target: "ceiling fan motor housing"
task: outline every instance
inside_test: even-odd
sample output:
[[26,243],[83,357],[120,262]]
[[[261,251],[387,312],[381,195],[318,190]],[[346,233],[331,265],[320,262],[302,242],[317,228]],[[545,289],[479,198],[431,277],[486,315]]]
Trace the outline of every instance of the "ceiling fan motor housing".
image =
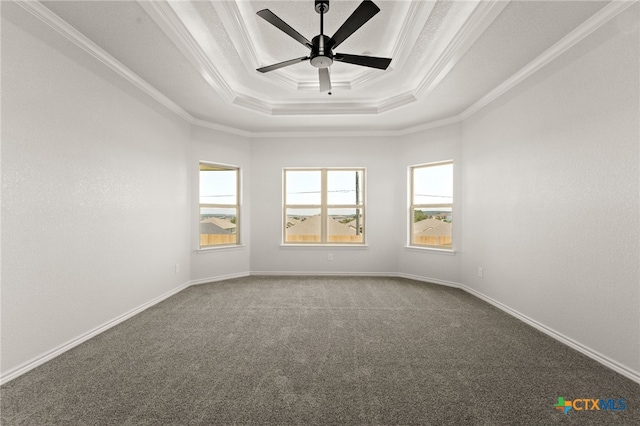
[[329,45],[330,36],[322,35],[318,35],[312,39],[312,50],[310,56],[310,61],[313,66],[320,69],[329,67],[332,65],[334,56]]

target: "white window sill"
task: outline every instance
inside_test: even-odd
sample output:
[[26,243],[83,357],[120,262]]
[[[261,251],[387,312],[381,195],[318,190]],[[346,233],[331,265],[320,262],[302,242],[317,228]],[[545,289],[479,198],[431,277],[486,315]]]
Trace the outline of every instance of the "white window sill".
[[280,244],[280,247],[286,249],[305,248],[325,249],[329,248],[333,249],[337,248],[338,249],[369,249],[369,246],[365,244],[352,245],[342,244]]
[[245,248],[245,246],[243,245],[221,245],[221,246],[202,248],[197,249],[196,251],[198,254],[202,254],[222,251],[241,250]]
[[433,253],[438,254],[454,256],[456,255],[456,251],[452,249],[442,249],[430,247],[428,247],[412,246],[408,245],[404,248],[411,251],[416,251]]

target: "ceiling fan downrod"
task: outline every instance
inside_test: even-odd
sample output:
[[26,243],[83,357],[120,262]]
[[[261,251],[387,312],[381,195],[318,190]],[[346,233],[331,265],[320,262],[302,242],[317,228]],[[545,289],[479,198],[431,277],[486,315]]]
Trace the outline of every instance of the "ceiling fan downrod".
[[310,56],[310,62],[315,68],[322,69],[329,68],[333,63],[333,54],[329,45],[330,37],[324,35],[323,20],[324,15],[329,9],[329,0],[315,0],[315,9],[320,15],[320,34],[312,39],[312,48]]

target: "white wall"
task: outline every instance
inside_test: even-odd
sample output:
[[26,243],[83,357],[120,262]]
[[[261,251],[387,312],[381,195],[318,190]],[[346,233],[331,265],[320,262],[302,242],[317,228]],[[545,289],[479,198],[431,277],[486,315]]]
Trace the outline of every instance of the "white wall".
[[[246,275],[250,273],[251,220],[250,216],[251,196],[251,169],[250,142],[246,137],[234,135],[193,125],[191,140],[191,158],[189,164],[191,187],[192,210],[191,215],[191,280],[196,283],[208,282],[241,275]],[[198,227],[199,209],[199,161],[212,162],[240,167],[242,191],[239,229],[242,245],[238,247],[198,250],[199,244],[199,231]]]
[[[14,4],[2,2],[2,370],[4,374],[184,284],[252,273],[325,273],[403,275],[465,285],[598,353],[627,370],[640,372],[639,212],[638,47],[637,5],[612,22],[486,108],[464,122],[402,137],[246,138],[186,124]],[[367,168],[367,247],[282,248],[282,167],[358,166]],[[407,203],[407,166],[448,159],[455,160],[454,243],[456,256],[406,249]],[[197,252],[198,160],[235,164],[243,169],[243,248]],[[477,277],[477,267],[484,267],[484,278]],[[174,264],[181,264],[181,273],[174,273]]]
[[[401,199],[404,185],[397,181],[395,158],[400,142],[397,138],[372,137],[290,138],[264,138],[252,140],[252,176],[251,181],[252,195],[251,218],[252,237],[251,242],[251,270],[257,273],[334,273],[387,274],[397,272],[397,253],[402,244],[400,224],[397,206]],[[282,247],[282,170],[286,167],[366,167],[366,235],[367,247]],[[333,253],[334,261],[327,261],[327,253]]]
[[398,190],[402,197],[398,204],[401,220],[401,230],[404,234],[403,245],[408,244],[408,207],[410,202],[408,191],[408,168],[415,165],[450,160],[454,160],[454,188],[453,229],[452,233],[454,254],[440,251],[403,247],[399,252],[398,272],[402,275],[444,284],[460,285],[460,264],[462,244],[462,201],[461,197],[462,155],[462,123],[458,123],[436,128],[405,136],[401,148],[397,153],[397,167],[398,179],[401,183]]
[[[2,369],[4,375],[126,313],[189,282],[189,203],[188,148],[189,126],[13,3],[2,2]],[[175,273],[175,263],[182,265],[181,273]]]
[[[396,274],[457,285],[460,281],[460,256],[406,248],[407,241],[406,234],[408,216],[407,185],[407,168],[412,165],[453,159],[455,163],[455,199],[461,199],[462,124],[458,123],[402,137],[354,137],[310,138],[288,137],[251,139],[252,171],[252,211],[251,271],[255,273],[301,273]],[[282,170],[286,167],[338,167],[342,166],[366,167],[367,178],[366,225],[367,248],[351,247],[282,247]],[[461,245],[461,209],[456,209],[453,216],[457,224],[454,245],[458,250]],[[333,254],[334,261],[326,260],[329,253]]]
[[[638,8],[636,4],[494,103],[464,122],[462,283],[572,340],[595,353],[600,353],[625,369],[640,371],[639,176],[639,99]],[[484,278],[477,277],[477,269],[484,267]]]

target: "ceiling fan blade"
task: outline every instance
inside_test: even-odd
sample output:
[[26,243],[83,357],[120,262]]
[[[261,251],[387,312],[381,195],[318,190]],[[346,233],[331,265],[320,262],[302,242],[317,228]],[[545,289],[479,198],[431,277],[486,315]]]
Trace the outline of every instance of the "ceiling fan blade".
[[310,49],[312,48],[312,43],[280,18],[268,9],[257,11],[257,15],[273,25],[293,38],[297,41],[305,46]]
[[352,55],[348,54],[336,53],[334,56],[334,60],[347,63],[364,66],[386,70],[389,65],[392,60],[393,59],[387,58],[376,57],[368,56]]
[[331,90],[331,83],[330,79],[329,70],[328,68],[319,68],[318,71],[319,76],[320,92],[325,92]]
[[310,59],[308,56],[306,57],[302,57],[285,61],[271,65],[263,67],[257,69],[257,71],[264,73],[271,71],[288,66]]
[[356,9],[352,14],[335,33],[330,40],[331,49],[335,48],[351,35],[381,10],[370,0],[364,0]]

